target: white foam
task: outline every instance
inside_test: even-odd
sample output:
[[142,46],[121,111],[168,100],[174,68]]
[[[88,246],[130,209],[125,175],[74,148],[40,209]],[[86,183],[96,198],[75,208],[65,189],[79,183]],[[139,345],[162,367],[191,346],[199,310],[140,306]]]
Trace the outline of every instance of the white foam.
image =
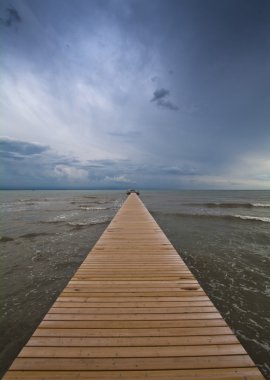
[[259,207],[270,208],[270,204],[268,203],[253,203],[255,204],[251,204],[255,207]]
[[83,210],[89,211],[100,210],[106,210],[110,208],[106,207],[87,207],[81,206],[80,209]]
[[250,216],[246,215],[248,216],[240,215],[234,215],[234,217],[239,218],[245,220],[253,220],[257,221],[266,222],[270,223],[270,218],[268,217],[262,217]]

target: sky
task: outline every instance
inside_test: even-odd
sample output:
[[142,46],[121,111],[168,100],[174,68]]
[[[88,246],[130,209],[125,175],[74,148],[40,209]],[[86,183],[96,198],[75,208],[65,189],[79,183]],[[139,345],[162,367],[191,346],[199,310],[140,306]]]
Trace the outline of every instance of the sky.
[[2,0],[0,4],[0,118],[1,188],[75,188],[238,189],[270,189],[270,0],[41,0]]

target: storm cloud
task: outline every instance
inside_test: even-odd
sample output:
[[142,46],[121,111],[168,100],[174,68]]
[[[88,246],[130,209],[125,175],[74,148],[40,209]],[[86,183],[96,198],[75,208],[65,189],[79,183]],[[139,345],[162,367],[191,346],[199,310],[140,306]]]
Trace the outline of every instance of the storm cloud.
[[[78,0],[75,5],[73,0],[12,0],[2,0],[0,4],[1,30],[1,89],[0,93],[2,134],[9,138],[0,141],[2,155],[5,186],[54,187],[124,187],[131,183],[141,188],[270,188],[270,135],[269,122],[270,118],[269,67],[270,3],[266,0],[193,0],[148,0],[117,0]],[[14,33],[15,25],[21,33]]]
[[7,27],[11,27],[13,24],[20,23],[22,20],[20,15],[16,9],[11,7],[6,9],[6,15],[4,18],[0,18],[0,24],[1,24]]
[[153,102],[162,100],[168,96],[169,96],[170,93],[169,90],[167,90],[163,88],[155,90],[153,94],[153,98],[150,100]]
[[172,103],[168,98],[170,94],[170,91],[163,88],[159,88],[161,89],[156,89],[153,94],[153,99],[152,97],[151,102],[154,102],[157,106],[169,109],[170,110],[176,111],[180,108],[179,107]]
[[21,157],[35,155],[40,154],[48,150],[48,146],[43,145],[38,143],[30,142],[23,141],[12,138],[6,137],[0,137],[0,153],[3,155],[8,155],[11,157]]

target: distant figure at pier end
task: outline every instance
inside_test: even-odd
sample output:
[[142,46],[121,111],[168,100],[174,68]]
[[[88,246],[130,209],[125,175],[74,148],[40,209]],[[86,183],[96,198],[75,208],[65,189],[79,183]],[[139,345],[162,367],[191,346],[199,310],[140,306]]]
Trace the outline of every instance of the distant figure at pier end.
[[129,195],[132,193],[137,193],[135,194],[140,195],[139,191],[137,191],[134,189],[129,189],[126,194]]

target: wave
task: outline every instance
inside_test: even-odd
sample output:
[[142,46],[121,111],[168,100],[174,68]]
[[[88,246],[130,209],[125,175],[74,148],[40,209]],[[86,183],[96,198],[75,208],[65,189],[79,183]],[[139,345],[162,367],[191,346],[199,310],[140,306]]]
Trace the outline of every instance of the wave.
[[90,211],[103,210],[107,210],[111,208],[109,207],[94,207],[84,206],[80,206],[80,208],[81,210]]
[[255,207],[259,207],[270,208],[270,204],[268,203],[269,204],[265,203],[266,204],[260,203],[254,203],[253,206]]
[[102,224],[106,224],[110,222],[110,220],[104,220],[102,221],[83,222],[68,222],[67,224],[72,227],[73,230],[76,230],[85,228],[96,225]]
[[38,223],[45,224],[63,224],[67,223],[63,220],[50,220],[48,221],[41,221]]
[[[52,234],[44,232],[39,232],[41,233],[30,233],[19,236],[18,238],[25,239],[30,239],[42,236],[45,236],[52,235]],[[4,236],[0,237],[0,242],[7,242],[17,240],[14,238],[12,238],[8,236]]]
[[41,232],[39,233],[30,233],[19,236],[19,238],[30,239],[42,236],[45,236],[52,235],[51,233]]
[[234,215],[235,218],[239,218],[243,220],[259,221],[264,222],[270,223],[270,218],[268,217],[262,217],[248,216],[238,215]]
[[8,236],[1,236],[0,238],[0,242],[7,242],[12,241],[15,239]]
[[259,207],[270,208],[270,204],[268,203],[240,203],[242,202],[237,203],[221,202],[222,203],[216,202],[209,202],[207,203],[190,203],[187,205],[192,206],[203,206],[209,208],[254,208]]
[[20,201],[19,202],[23,203],[34,202],[47,202],[51,200],[47,198],[23,198],[18,200]]
[[192,217],[196,218],[213,219],[217,219],[234,220],[238,219],[239,220],[246,221],[261,222],[270,223],[270,217],[263,217],[244,215],[236,215],[208,214],[201,214],[181,213],[169,213],[157,212],[153,212],[153,214],[160,214],[177,217]]

